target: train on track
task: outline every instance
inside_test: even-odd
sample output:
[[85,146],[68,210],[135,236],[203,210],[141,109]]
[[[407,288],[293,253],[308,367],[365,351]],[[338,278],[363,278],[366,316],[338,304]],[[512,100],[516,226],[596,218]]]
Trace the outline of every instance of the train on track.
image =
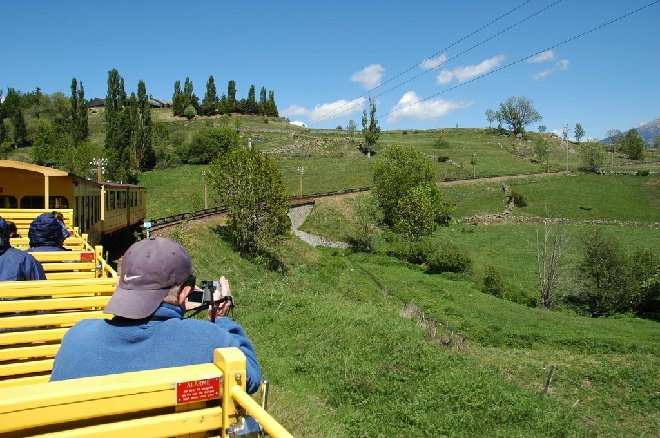
[[146,189],[139,185],[92,181],[57,169],[16,161],[0,160],[0,209],[42,209],[46,210],[73,209],[73,224],[82,233],[87,233],[90,245],[99,244],[110,238],[122,233],[137,231],[142,227],[146,213]]

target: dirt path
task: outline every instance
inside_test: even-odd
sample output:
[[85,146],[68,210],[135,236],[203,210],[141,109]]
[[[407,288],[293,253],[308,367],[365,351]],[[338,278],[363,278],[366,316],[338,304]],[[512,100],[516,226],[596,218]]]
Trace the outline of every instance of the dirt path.
[[535,177],[541,177],[556,176],[563,175],[565,172],[553,172],[549,173],[521,174],[515,175],[501,176],[485,177],[481,177],[473,179],[458,180],[450,181],[444,181],[437,183],[442,186],[446,186],[466,184],[475,184],[493,182],[498,182],[505,181],[511,179],[519,179]]

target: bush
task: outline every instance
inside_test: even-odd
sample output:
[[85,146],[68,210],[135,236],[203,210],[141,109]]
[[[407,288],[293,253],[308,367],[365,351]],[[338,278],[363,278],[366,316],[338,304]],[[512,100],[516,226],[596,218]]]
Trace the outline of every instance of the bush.
[[450,143],[444,138],[440,136],[439,136],[434,143],[434,147],[440,149],[446,149],[450,147]]
[[449,160],[449,156],[439,156],[437,160],[439,161],[437,162],[447,162]]
[[637,171],[636,175],[645,177],[650,175],[650,171],[648,170],[639,170],[641,171]]
[[513,199],[515,207],[526,207],[528,204],[525,196],[521,193],[517,191],[513,190],[511,193],[511,199]]
[[194,133],[191,139],[185,154],[186,161],[193,164],[206,164],[211,162],[218,156],[227,152],[238,145],[239,141],[239,136],[233,129],[225,127],[221,128],[215,128],[205,127]]
[[430,273],[437,273],[448,272],[461,273],[466,272],[472,267],[472,261],[468,253],[450,242],[443,242],[436,246],[431,254],[428,254],[428,260],[427,271]]
[[483,279],[483,283],[482,292],[495,296],[499,298],[504,298],[505,294],[506,287],[501,275],[496,269],[490,266],[486,270],[485,275]]
[[606,161],[605,152],[601,144],[593,142],[584,142],[579,147],[579,153],[581,161],[581,169],[587,172],[595,172],[599,171]]
[[195,106],[189,105],[184,109],[184,112],[183,114],[189,121],[197,115],[197,112],[194,107]]
[[633,274],[633,262],[624,251],[620,243],[617,239],[605,235],[600,228],[584,236],[582,240],[582,256],[578,266],[583,288],[579,296],[583,307],[594,316],[621,313],[636,309],[640,298],[640,287]]

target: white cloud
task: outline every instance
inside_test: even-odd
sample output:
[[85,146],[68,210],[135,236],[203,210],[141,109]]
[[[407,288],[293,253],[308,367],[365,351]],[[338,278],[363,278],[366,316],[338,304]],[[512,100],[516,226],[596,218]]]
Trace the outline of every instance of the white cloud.
[[308,112],[308,110],[300,105],[294,104],[283,110],[281,113],[284,117],[295,116],[306,115]]
[[352,113],[362,111],[366,98],[362,97],[350,101],[343,99],[334,102],[316,105],[313,109],[309,109],[296,104],[292,105],[281,112],[281,115],[285,117],[294,116],[306,116],[312,122],[317,122],[336,119]]
[[306,126],[304,122],[300,121],[292,121],[294,122],[290,122],[290,124],[301,127],[305,127]]
[[555,52],[552,50],[548,50],[534,56],[528,60],[528,62],[533,63],[543,63],[549,61],[554,60],[556,56]]
[[385,70],[380,64],[371,64],[360,71],[353,74],[350,78],[351,81],[359,83],[366,89],[371,89],[376,87],[381,84],[381,79]]
[[467,108],[472,104],[471,102],[457,101],[451,101],[440,99],[436,99],[420,102],[419,98],[415,92],[409,91],[404,94],[399,101],[390,111],[388,122],[395,123],[405,119],[430,120],[438,119],[446,115],[456,109]]
[[536,80],[543,79],[551,75],[557,71],[567,71],[570,62],[566,59],[562,59],[557,61],[554,66],[533,74],[532,77]]
[[428,59],[424,59],[420,65],[420,67],[424,70],[430,70],[436,68],[441,65],[447,61],[448,57],[446,54],[442,54],[439,56],[434,58]]
[[498,55],[491,58],[487,59],[476,65],[460,67],[450,70],[442,70],[436,79],[439,84],[446,84],[455,79],[459,82],[463,83],[482,75],[485,74],[499,66],[505,59],[505,55]]

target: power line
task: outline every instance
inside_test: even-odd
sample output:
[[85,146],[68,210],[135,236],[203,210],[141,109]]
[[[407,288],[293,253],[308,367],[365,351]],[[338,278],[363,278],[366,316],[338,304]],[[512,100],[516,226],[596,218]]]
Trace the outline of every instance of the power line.
[[[352,106],[348,109],[355,107],[349,103],[357,100],[380,88],[420,66],[426,59],[431,59],[437,56],[483,30],[505,17],[531,2],[532,0],[527,0],[489,22],[446,47],[412,66],[407,69],[368,91],[344,104],[326,113],[311,121],[308,125],[309,126],[328,120],[328,116],[350,104]],[[387,92],[398,87],[394,87],[387,91]],[[554,5],[562,0],[560,0],[552,4]],[[342,114],[347,111],[343,111],[338,114]],[[379,96],[386,93],[382,93],[377,96]],[[408,81],[400,85],[402,85],[410,81]]]
[[434,94],[422,99],[420,99],[375,118],[380,120],[381,118],[428,100],[432,98],[456,89],[483,78],[507,68],[525,61],[538,55],[566,44],[603,28],[639,12],[660,2],[660,0],[656,0],[648,4],[590,29],[544,49],[495,69],[476,77]]

